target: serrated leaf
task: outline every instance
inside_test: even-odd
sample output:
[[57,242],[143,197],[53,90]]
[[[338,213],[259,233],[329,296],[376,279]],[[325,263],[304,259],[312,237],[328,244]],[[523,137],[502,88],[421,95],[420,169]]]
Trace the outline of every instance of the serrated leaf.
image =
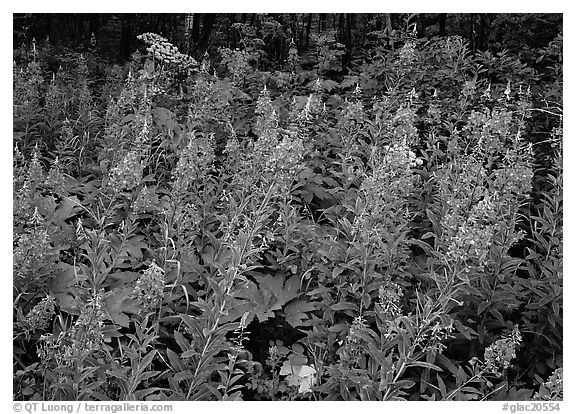
[[284,309],[285,318],[287,323],[288,323],[295,328],[301,325],[303,321],[309,319],[305,312],[309,312],[315,310],[315,305],[313,302],[299,301],[295,301],[287,305]]

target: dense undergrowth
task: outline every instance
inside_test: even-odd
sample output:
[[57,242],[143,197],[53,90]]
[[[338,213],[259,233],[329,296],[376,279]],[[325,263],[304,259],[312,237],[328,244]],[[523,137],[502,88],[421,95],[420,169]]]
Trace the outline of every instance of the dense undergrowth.
[[268,400],[511,400],[562,399],[562,36],[535,53],[532,67],[508,53],[471,52],[459,36],[420,41],[407,35],[397,50],[378,47],[345,73],[341,65],[342,48],[329,33],[314,38],[313,67],[302,68],[298,50],[293,46],[283,67],[257,70],[258,42],[247,42],[244,51],[221,49],[219,55],[197,62],[152,33],[140,36],[144,46],[125,66],[108,65],[94,53],[57,49],[48,43],[28,45],[14,64],[14,274],[14,399],[185,400],[221,399]]

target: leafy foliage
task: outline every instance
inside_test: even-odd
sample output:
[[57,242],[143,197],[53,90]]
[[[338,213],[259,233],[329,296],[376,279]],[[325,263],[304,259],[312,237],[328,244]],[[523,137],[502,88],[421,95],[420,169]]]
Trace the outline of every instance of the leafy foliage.
[[154,32],[139,36],[148,47],[123,66],[107,67],[105,77],[96,79],[98,55],[71,53],[56,72],[49,73],[44,60],[50,45],[32,43],[29,58],[14,65],[14,270],[14,399],[219,400],[415,400],[562,399],[562,37],[535,52],[547,68],[529,66],[507,50],[474,53],[460,36],[418,39],[408,30],[391,43],[384,34],[367,58],[344,72],[345,47],[330,30],[313,36],[308,53],[315,61],[308,66],[293,42],[284,62],[274,72],[262,70],[267,43],[284,37],[282,26],[270,21],[258,29],[246,23],[233,26],[242,39],[242,49],[221,48],[217,57],[205,56],[200,63]]

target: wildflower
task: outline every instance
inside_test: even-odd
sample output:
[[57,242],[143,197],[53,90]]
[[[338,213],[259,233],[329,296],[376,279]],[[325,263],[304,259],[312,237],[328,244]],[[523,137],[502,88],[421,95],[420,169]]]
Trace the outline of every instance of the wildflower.
[[508,81],[507,86],[504,92],[504,94],[506,98],[506,100],[510,100],[511,90],[511,81]]
[[298,61],[299,60],[298,55],[298,51],[296,47],[296,45],[293,39],[291,39],[291,42],[289,47],[288,58],[288,66],[291,72],[295,72]]
[[137,214],[139,214],[154,211],[155,207],[151,199],[151,195],[149,190],[145,185],[140,191],[132,207],[133,211]]
[[563,400],[563,368],[557,368],[549,377],[547,381],[543,383],[540,389],[536,394],[534,398],[538,400]]
[[389,280],[389,277],[379,288],[378,294],[379,300],[379,307],[383,315],[383,319],[391,320],[401,315],[401,311],[400,302],[403,295],[402,288],[397,284]]
[[317,78],[312,87],[312,91],[316,94],[320,94],[322,91],[322,82],[320,78]]
[[314,94],[310,94],[307,99],[303,109],[296,116],[296,121],[302,124],[312,119],[321,112],[321,103],[319,98]]
[[209,172],[212,167],[215,158],[214,153],[214,139],[213,135],[196,137],[193,133],[188,133],[189,141],[186,147],[180,153],[180,157],[172,175],[174,180],[173,184],[173,188],[176,193],[180,195],[184,194],[193,183]]
[[487,87],[482,94],[481,98],[485,100],[490,100],[491,98],[491,83],[490,81]]
[[41,362],[44,366],[48,365],[52,359],[54,355],[58,353],[59,349],[58,345],[53,338],[55,337],[51,334],[42,334],[39,339],[36,347],[37,351],[37,354]]
[[164,275],[164,271],[154,263],[152,263],[137,280],[136,285],[132,293],[132,295],[135,300],[141,307],[141,308],[145,313],[156,310],[161,304],[164,296],[164,288],[165,284]]
[[200,66],[200,72],[207,74],[209,73],[210,65],[211,65],[210,61],[210,57],[208,53],[208,51],[206,51],[203,56]]
[[256,116],[256,124],[254,129],[256,134],[260,137],[269,137],[270,141],[276,139],[278,124],[278,117],[276,112],[272,105],[270,94],[265,85],[257,101],[255,112]]
[[227,140],[226,145],[224,150],[224,154],[226,155],[229,167],[232,167],[237,164],[240,157],[241,152],[240,147],[240,143],[234,130],[232,130],[231,137]]
[[289,177],[293,176],[298,172],[304,151],[304,144],[300,138],[290,138],[289,136],[285,136],[273,149],[265,161],[265,170],[271,173],[275,174],[279,173]]
[[166,64],[173,64],[185,69],[197,66],[197,62],[191,56],[181,53],[176,46],[171,43],[165,38],[157,34],[148,32],[137,36],[137,38],[145,42],[148,46],[146,50],[156,59]]
[[116,192],[130,190],[138,186],[142,178],[143,172],[143,166],[140,159],[140,153],[134,150],[127,153],[117,166],[113,168],[110,174],[109,185]]
[[51,349],[57,365],[63,365],[68,366],[79,361],[96,352],[101,350],[104,342],[104,335],[102,331],[106,314],[103,303],[103,292],[98,292],[83,306],[79,316],[70,330],[65,332],[61,332],[54,342],[52,338],[52,344],[48,344],[47,348],[40,349],[39,352],[44,358]]
[[401,107],[396,112],[390,123],[391,130],[390,131],[391,136],[395,137],[395,143],[404,143],[410,145],[416,144],[419,141],[417,128],[415,127],[416,119],[416,113],[411,107]]
[[273,343],[268,350],[269,355],[265,362],[269,367],[274,368],[279,365],[280,361],[289,351],[283,346],[279,346]]
[[430,124],[440,125],[442,121],[442,112],[440,107],[437,103],[433,102],[429,105],[429,106],[426,113],[426,121]]
[[185,203],[178,206],[175,212],[175,222],[176,222],[180,240],[182,241],[187,240],[191,237],[193,239],[199,227],[202,217],[197,207],[194,203]]
[[407,41],[402,47],[400,50],[399,55],[400,62],[401,64],[406,66],[412,64],[414,61],[416,56],[415,54],[416,50],[415,43],[412,41]]
[[62,173],[58,157],[55,158],[45,180],[45,186],[51,189],[58,194],[63,194],[66,188],[66,179],[63,173]]
[[[366,242],[380,242],[384,239],[389,226],[396,226],[404,222],[404,217],[399,218],[397,213],[406,211],[406,199],[414,184],[414,178],[411,168],[422,163],[406,144],[383,145],[383,148],[374,150],[371,156],[372,172],[363,182],[360,189],[364,199],[364,204],[362,210],[358,212],[353,223],[354,231]],[[395,255],[393,251],[386,251],[385,255]]]
[[137,118],[140,118],[141,128],[136,138],[135,143],[138,147],[139,144],[140,146],[148,142],[149,138],[150,128],[150,124],[151,120],[147,118],[152,118],[148,115],[149,116],[143,116],[141,115]]
[[369,329],[362,317],[358,316],[353,321],[350,327],[342,347],[337,351],[340,356],[340,364],[353,365],[358,363],[361,356],[365,351],[364,350],[365,337],[370,334],[368,332]]
[[29,188],[32,190],[36,189],[44,180],[44,173],[42,165],[39,158],[39,151],[37,145],[33,152],[32,159],[28,167],[26,172],[25,179],[28,184]]
[[55,313],[55,301],[49,294],[38,303],[34,307],[26,316],[23,325],[28,333],[46,329]]
[[419,94],[416,92],[415,88],[411,88],[413,89],[409,92],[408,97],[409,103],[412,104],[419,98]]
[[345,106],[342,112],[342,118],[344,119],[344,123],[354,121],[358,122],[362,120],[364,115],[363,104],[359,101],[352,103],[346,100]]
[[516,357],[516,348],[521,342],[521,336],[517,324],[511,333],[507,336],[496,341],[487,348],[485,349],[484,356],[486,371],[494,374],[498,377],[502,376],[502,371],[506,370],[510,365],[511,361]]
[[249,62],[251,57],[249,53],[245,50],[240,51],[239,49],[233,50],[226,48],[220,48],[219,51],[223,58],[222,62],[225,62],[229,71],[232,76],[232,82],[238,84],[244,79],[251,69]]
[[81,220],[81,218],[78,218],[77,223],[75,230],[75,232],[76,236],[79,241],[82,241],[87,239],[87,234],[85,229]]
[[36,268],[47,264],[52,255],[52,248],[49,235],[45,228],[39,227],[20,235],[15,249],[13,254],[14,262],[14,269],[17,274],[22,275]]
[[247,311],[242,315],[240,323],[238,329],[243,330],[248,326],[247,321],[248,315],[249,317],[249,312]]
[[53,76],[47,91],[45,101],[45,108],[52,111],[56,111],[61,109],[60,106],[62,103],[63,93],[60,89],[59,85],[56,82],[56,78],[53,72]]

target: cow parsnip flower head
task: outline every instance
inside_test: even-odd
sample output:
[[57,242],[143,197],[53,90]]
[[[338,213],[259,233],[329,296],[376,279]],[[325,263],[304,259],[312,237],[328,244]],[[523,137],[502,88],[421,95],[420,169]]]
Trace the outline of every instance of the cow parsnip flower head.
[[166,64],[172,64],[184,69],[192,68],[198,66],[198,64],[196,60],[190,56],[180,52],[176,46],[169,42],[169,40],[155,33],[147,32],[136,37],[144,42],[148,45],[146,50],[156,59]]

